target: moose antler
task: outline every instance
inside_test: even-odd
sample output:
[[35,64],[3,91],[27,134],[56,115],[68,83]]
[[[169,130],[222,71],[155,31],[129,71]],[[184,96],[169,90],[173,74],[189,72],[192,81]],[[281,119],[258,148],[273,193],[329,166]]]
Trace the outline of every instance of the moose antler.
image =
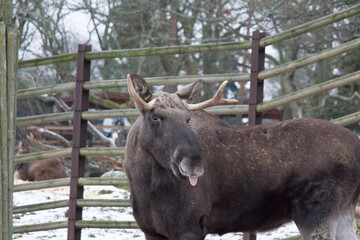
[[[231,105],[236,104],[239,102],[237,100],[233,99],[227,99],[221,98],[222,93],[228,81],[224,81],[219,88],[217,92],[214,97],[210,99],[200,103],[194,104],[187,104],[185,103],[186,108],[190,111],[194,111],[203,109],[209,107],[219,105]],[[127,78],[128,91],[130,95],[139,108],[145,110],[152,110],[154,106],[156,100],[154,99],[149,102],[144,101],[139,95],[134,86],[131,79],[131,77],[128,73]]]
[[222,93],[228,81],[224,81],[219,88],[217,92],[214,97],[210,99],[200,103],[194,104],[186,104],[187,109],[190,111],[194,111],[203,109],[209,107],[219,105],[230,105],[237,104],[238,102],[238,100],[232,99],[227,99],[221,98]]
[[128,74],[127,77],[127,81],[128,91],[130,95],[134,101],[140,109],[148,110],[148,111],[153,109],[155,103],[155,99],[154,99],[149,102],[144,101],[139,95],[135,89],[135,88],[132,82],[130,74]]

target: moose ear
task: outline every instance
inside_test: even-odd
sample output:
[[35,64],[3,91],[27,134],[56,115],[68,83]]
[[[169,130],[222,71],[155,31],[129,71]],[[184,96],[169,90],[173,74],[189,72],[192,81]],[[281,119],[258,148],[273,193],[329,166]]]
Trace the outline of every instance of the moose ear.
[[131,79],[134,87],[139,96],[146,102],[148,102],[151,100],[152,96],[152,94],[148,85],[144,79],[139,75],[132,73],[134,74],[130,74]]
[[200,99],[201,95],[201,87],[203,80],[199,79],[199,80],[187,85],[175,93],[182,99],[187,101],[186,102],[190,104],[196,102]]

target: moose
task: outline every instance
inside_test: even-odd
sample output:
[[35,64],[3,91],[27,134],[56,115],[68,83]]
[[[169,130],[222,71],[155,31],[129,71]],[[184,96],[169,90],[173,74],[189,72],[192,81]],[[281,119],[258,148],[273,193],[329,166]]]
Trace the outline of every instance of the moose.
[[274,229],[292,220],[295,222],[304,240],[357,240],[354,224],[354,211],[360,190],[360,141],[356,135],[343,127],[324,120],[308,119],[289,120],[271,124],[254,126],[231,126],[214,116],[202,110],[210,106],[236,103],[236,101],[222,98],[221,95],[226,83],[222,84],[213,98],[201,103],[191,103],[195,96],[199,92],[201,80],[185,86],[175,93],[151,93],[147,84],[141,76],[131,73],[127,78],[128,90],[140,113],[139,117],[130,129],[126,145],[124,167],[130,183],[133,214],[139,226],[145,234],[147,240],[200,240],[210,233],[224,234],[230,232],[259,232]]
[[65,178],[66,176],[65,166],[63,160],[60,158],[51,158],[53,159],[48,159],[31,162],[20,163],[15,166],[15,177],[25,181],[38,181],[54,179],[61,178]]

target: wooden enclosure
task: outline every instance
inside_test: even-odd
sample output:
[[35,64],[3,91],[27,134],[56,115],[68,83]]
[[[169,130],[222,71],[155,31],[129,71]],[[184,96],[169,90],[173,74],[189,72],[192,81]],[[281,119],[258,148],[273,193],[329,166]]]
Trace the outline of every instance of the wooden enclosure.
[[[99,82],[89,81],[90,60],[112,58],[142,57],[175,54],[198,53],[217,51],[234,51],[252,49],[252,68],[255,67],[251,74],[244,74],[232,73],[201,76],[206,83],[217,83],[226,80],[233,82],[245,82],[251,80],[251,96],[249,105],[219,106],[209,108],[205,111],[218,115],[249,114],[249,124],[261,124],[261,117],[263,113],[271,109],[349,84],[360,81],[360,71],[354,72],[266,102],[262,102],[262,89],[263,81],[270,77],[277,76],[334,56],[360,48],[360,37],[339,46],[269,69],[263,69],[264,52],[267,46],[302,34],[355,15],[360,14],[360,4],[351,8],[307,23],[274,36],[263,37],[258,32],[254,32],[253,41],[225,43],[216,43],[186,46],[179,46],[94,52],[86,45],[79,45],[79,52],[60,56],[22,61],[18,63],[18,68],[24,68],[70,61],[77,61],[77,81],[73,83],[68,83],[38,88],[16,91],[17,54],[17,47],[16,42],[17,34],[16,30],[8,27],[0,22],[0,42],[1,62],[0,66],[1,134],[1,177],[2,181],[0,185],[1,197],[1,239],[12,239],[12,233],[18,233],[63,228],[68,228],[69,239],[81,239],[81,228],[137,228],[136,222],[98,221],[83,221],[81,217],[81,207],[93,206],[129,207],[130,203],[126,201],[82,199],[83,185],[128,185],[127,181],[118,179],[84,178],[83,167],[86,156],[113,155],[124,155],[124,148],[85,148],[84,139],[86,132],[86,124],[88,120],[109,118],[136,117],[140,113],[135,109],[127,109],[88,111],[88,103],[89,93],[93,89],[98,89],[126,87],[126,79],[108,80]],[[23,126],[40,124],[73,120],[74,126],[73,147],[56,150],[14,156],[14,148],[15,144],[14,133],[15,126]],[[43,181],[13,186],[13,168],[15,164],[56,157],[69,157],[72,156],[72,169],[71,178]],[[17,118],[15,121],[16,103],[15,95],[18,99],[46,94],[67,92],[75,90],[75,100],[78,105],[74,112],[68,112]],[[13,192],[38,189],[70,185],[70,196],[68,200],[22,206],[13,206],[12,201]],[[69,221],[17,226],[12,226],[12,214],[64,207],[70,208]],[[149,85],[184,84],[192,82],[200,76],[171,76],[155,78],[145,78]],[[360,111],[331,121],[344,126],[360,122]],[[256,235],[247,235],[247,239],[256,239]]]

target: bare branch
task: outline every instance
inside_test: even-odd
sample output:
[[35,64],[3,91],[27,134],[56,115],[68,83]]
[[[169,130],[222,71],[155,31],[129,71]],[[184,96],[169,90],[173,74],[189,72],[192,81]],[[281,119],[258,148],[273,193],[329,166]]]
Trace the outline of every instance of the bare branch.
[[23,141],[19,141],[18,147],[18,151],[17,151],[16,155],[20,155],[23,154],[24,151],[23,146]]
[[31,132],[30,135],[27,136],[27,138],[28,140],[33,142],[37,144],[37,145],[41,147],[42,150],[46,150],[50,149],[55,150],[59,149],[58,147],[46,144],[41,141],[38,140],[34,138],[33,134]]
[[115,141],[112,139],[105,136],[89,121],[88,122],[88,130],[94,135],[100,139],[100,141],[108,145],[108,147],[115,148],[116,146]]
[[345,101],[350,101],[354,99],[355,98],[359,98],[360,100],[360,94],[358,92],[354,92],[352,96],[349,97],[336,94],[332,95],[325,96],[322,100],[320,105],[319,105],[315,107],[311,108],[311,110],[316,110],[320,108],[324,107],[327,100],[327,99],[331,98],[335,98]]
[[28,81],[34,85],[34,87],[42,87],[42,85],[38,83],[38,81],[42,74],[42,72],[39,72],[36,76],[32,76],[30,73],[26,73],[23,78],[24,78],[24,80]]
[[[105,136],[89,121],[88,122],[88,130],[95,136],[100,139],[101,142],[109,146],[110,147],[116,147],[114,140]],[[59,96],[55,95],[52,96],[61,108],[66,112],[68,112],[72,110]]]
[[65,147],[71,147],[71,143],[62,136],[52,131],[48,130],[47,129],[34,126],[30,126],[29,128],[28,126],[28,130],[33,130],[35,134],[39,134],[49,138],[57,140],[57,141]]
[[68,112],[72,110],[72,108],[67,105],[57,94],[55,94],[51,95],[51,96],[58,105],[60,108],[66,112]]
[[337,98],[342,100],[345,101],[350,101],[357,97],[358,98],[360,99],[360,94],[358,92],[354,92],[352,96],[348,97],[340,95],[330,95],[329,97]]

